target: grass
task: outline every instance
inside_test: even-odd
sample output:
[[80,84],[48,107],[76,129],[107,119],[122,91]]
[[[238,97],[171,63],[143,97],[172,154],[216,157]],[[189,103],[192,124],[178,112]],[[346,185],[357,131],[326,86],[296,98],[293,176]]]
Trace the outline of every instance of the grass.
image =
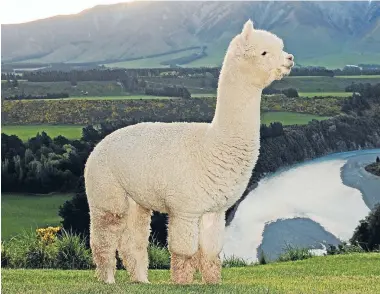
[[350,92],[299,92],[299,96],[302,97],[313,97],[317,96],[322,97],[328,96],[337,97],[348,97],[352,96],[352,93]]
[[[18,136],[21,140],[26,141],[30,138],[34,137],[39,132],[45,131],[51,138],[61,135],[69,139],[76,139],[80,138],[82,134],[82,130],[83,126],[73,125],[50,125],[42,124],[40,125],[8,125],[2,126],[2,132],[8,135],[14,135]],[[306,124],[313,119],[321,120],[329,118],[327,117],[321,117],[316,115],[296,113],[292,112],[266,112],[262,114],[262,123],[269,124],[272,122],[280,122],[284,125],[302,124]],[[94,100],[97,99],[93,96]]]
[[[18,136],[21,140],[25,141],[32,137],[36,136],[37,132],[45,131],[51,138],[61,135],[69,139],[77,139],[81,137],[82,133],[82,126],[72,125],[48,125],[43,124],[39,125],[8,125],[2,126],[1,132],[10,135],[14,135]],[[327,117],[322,117],[314,115],[297,113],[289,112],[266,112],[262,114],[262,123],[269,124],[272,122],[280,122],[284,125],[302,124],[306,124],[313,119],[321,120],[329,118]]]
[[172,285],[169,281],[169,270],[149,270],[150,285],[142,285],[130,283],[124,271],[117,271],[115,285],[106,285],[99,282],[94,278],[94,271],[50,270],[18,270],[2,269],[2,293],[380,293],[380,254],[353,254],[322,257],[315,257],[306,260],[291,262],[276,263],[265,265],[223,269],[222,275],[223,279],[222,285],[202,285],[198,274],[195,285],[182,286]]
[[216,98],[216,93],[192,93],[191,96],[193,98]]
[[[145,95],[129,95],[125,96],[76,96],[67,98],[63,98],[60,100],[69,100],[76,99],[81,100],[79,99],[86,100],[122,100],[151,99],[179,99],[176,97],[159,96]],[[55,99],[43,99],[46,100],[57,100]]]
[[71,198],[71,195],[65,194],[37,195],[11,194],[5,193],[1,195],[1,214],[2,212],[1,221],[1,236],[2,240],[5,240],[16,234],[20,233],[24,230],[28,230],[43,226],[52,225],[52,226],[59,225],[61,219],[58,215],[59,206]]
[[264,124],[269,124],[272,122],[280,122],[284,125],[305,124],[309,123],[312,119],[321,120],[327,119],[330,117],[323,117],[309,114],[305,114],[289,112],[263,112],[261,118],[261,123]]
[[82,126],[74,125],[50,125],[43,124],[39,125],[2,125],[1,130],[4,133],[8,135],[17,135],[21,140],[25,141],[30,138],[35,137],[37,133],[44,131],[52,138],[56,137],[56,136],[60,135],[64,136],[69,139],[77,139],[81,137],[82,133]]

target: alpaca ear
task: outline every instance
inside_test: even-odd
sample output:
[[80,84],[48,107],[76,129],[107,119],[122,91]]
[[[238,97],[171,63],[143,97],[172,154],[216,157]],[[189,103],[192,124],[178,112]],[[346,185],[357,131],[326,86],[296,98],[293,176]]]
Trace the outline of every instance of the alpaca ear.
[[251,19],[249,19],[244,25],[244,26],[241,33],[242,37],[243,40],[245,44],[248,44],[252,37],[254,30],[253,23]]
[[253,23],[251,19],[249,19],[244,25],[244,26],[241,33],[241,35],[242,55],[246,58],[250,58],[255,56],[255,51],[252,45],[253,42],[252,42],[254,31]]

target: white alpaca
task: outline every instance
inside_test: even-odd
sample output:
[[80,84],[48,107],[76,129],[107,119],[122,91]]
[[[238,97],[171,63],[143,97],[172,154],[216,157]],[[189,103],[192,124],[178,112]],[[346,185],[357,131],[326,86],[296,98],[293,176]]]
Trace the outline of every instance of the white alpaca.
[[276,79],[280,79],[289,72],[293,64],[293,56],[283,51],[283,41],[269,32],[254,29],[250,19],[241,32],[231,42],[225,57],[219,80],[216,110],[212,123],[142,123],[120,129],[109,135],[98,144],[87,160],[85,172],[85,180],[91,219],[90,232],[90,241],[99,279],[108,283],[114,283],[115,263],[115,251],[118,251],[133,281],[148,283],[148,257],[147,250],[152,210],[169,213],[168,244],[171,255],[171,275],[174,283],[192,283],[194,271],[199,268],[205,283],[219,283],[221,276],[221,265],[219,254],[222,249],[226,210],[240,198],[247,185],[259,154],[260,104],[262,89]]

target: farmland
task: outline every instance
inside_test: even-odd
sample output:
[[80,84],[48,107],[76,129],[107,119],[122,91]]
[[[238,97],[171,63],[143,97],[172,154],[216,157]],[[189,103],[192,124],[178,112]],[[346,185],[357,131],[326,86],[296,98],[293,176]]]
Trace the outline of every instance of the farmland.
[[69,200],[71,195],[67,194],[61,194],[55,193],[47,195],[12,194],[6,193],[2,193],[1,198],[1,209],[2,215],[1,230],[2,234],[1,237],[3,241],[14,235],[22,233],[22,231],[50,225],[59,225],[61,219],[58,215],[59,206],[63,204],[67,200]]

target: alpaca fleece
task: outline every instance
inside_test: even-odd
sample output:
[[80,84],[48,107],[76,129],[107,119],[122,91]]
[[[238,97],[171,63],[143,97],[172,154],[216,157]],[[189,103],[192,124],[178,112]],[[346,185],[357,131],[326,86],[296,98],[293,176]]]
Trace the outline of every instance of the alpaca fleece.
[[269,32],[254,29],[252,22],[248,21],[241,32],[231,41],[225,57],[219,78],[215,116],[211,123],[142,123],[117,130],[102,140],[95,148],[87,160],[85,171],[85,181],[90,213],[90,242],[99,279],[107,283],[114,283],[115,263],[115,251],[118,251],[133,281],[148,283],[148,255],[147,250],[152,210],[169,214],[168,234],[168,244],[171,255],[171,275],[173,282],[180,284],[192,283],[195,269],[200,269],[204,283],[219,283],[221,279],[221,264],[219,256],[222,249],[225,226],[225,213],[241,196],[246,187],[259,155],[260,141],[260,105],[262,89],[270,84],[273,80],[280,79],[289,73],[293,64],[293,56],[283,51],[283,41]]

